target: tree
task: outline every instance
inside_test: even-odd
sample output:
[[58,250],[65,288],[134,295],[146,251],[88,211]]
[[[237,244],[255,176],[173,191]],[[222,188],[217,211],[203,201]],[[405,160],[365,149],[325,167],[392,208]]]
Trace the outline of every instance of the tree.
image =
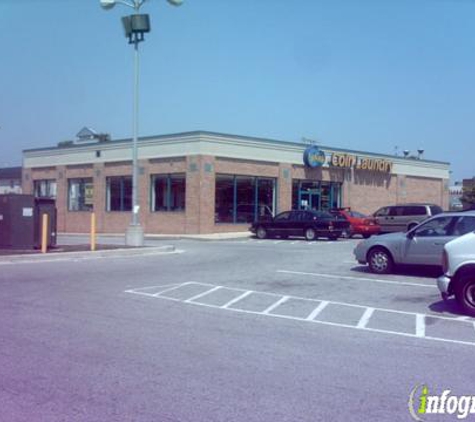
[[464,183],[461,200],[464,206],[464,209],[475,209],[475,180],[471,183]]

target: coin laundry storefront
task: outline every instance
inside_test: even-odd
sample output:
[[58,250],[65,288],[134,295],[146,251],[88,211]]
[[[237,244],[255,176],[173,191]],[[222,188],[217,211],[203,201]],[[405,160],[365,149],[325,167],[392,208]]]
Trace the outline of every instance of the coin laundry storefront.
[[[250,223],[261,216],[291,209],[315,209],[324,210],[348,205],[361,212],[371,213],[381,206],[405,202],[431,202],[448,208],[449,163],[413,159],[292,142],[198,131],[142,138],[139,142],[139,219],[147,234],[195,234],[247,230]],[[99,233],[124,233],[131,219],[131,139],[110,141],[89,140],[65,143],[55,147],[29,150],[24,151],[23,170],[23,192],[55,198],[58,211],[58,231],[87,233],[91,212],[95,212]]]

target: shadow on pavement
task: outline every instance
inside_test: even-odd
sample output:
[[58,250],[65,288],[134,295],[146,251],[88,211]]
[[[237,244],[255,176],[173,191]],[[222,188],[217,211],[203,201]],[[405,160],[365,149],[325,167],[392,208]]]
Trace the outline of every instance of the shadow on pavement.
[[[430,278],[434,279],[434,283],[436,278],[442,275],[442,270],[440,267],[426,266],[397,266],[389,275],[401,275],[406,276],[426,278]],[[367,274],[377,275],[381,277],[388,276],[385,274],[378,274],[372,273],[367,266],[362,265],[360,266],[351,267],[351,271]]]
[[429,305],[429,309],[433,312],[439,314],[449,314],[459,316],[467,316],[464,314],[454,298],[445,301],[441,300],[433,303]]

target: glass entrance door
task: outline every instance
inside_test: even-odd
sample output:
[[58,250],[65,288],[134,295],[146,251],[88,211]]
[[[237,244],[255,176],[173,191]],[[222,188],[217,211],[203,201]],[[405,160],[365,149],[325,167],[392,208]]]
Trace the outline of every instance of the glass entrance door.
[[300,198],[299,202],[300,206],[299,209],[315,210],[319,210],[321,205],[321,197],[319,189],[310,189],[306,190],[300,190]]
[[337,183],[327,182],[314,182],[299,180],[294,180],[293,185],[293,192],[292,197],[293,209],[297,209],[320,210],[324,211],[340,207],[341,202],[341,185]]

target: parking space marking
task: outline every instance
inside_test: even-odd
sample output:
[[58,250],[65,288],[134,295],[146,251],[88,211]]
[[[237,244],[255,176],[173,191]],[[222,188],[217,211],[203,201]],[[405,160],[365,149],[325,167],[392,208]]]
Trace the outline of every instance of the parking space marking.
[[[371,332],[402,336],[406,337],[464,345],[475,346],[475,320],[471,319],[460,319],[456,317],[450,317],[380,308],[311,298],[305,298],[268,292],[262,292],[231,287],[213,285],[208,283],[192,282],[185,282],[163,290],[161,286],[149,287],[126,290],[125,293],[136,294],[156,298],[222,310],[265,316],[303,322],[309,322],[337,327],[350,328]],[[437,321],[450,321],[466,330],[467,324],[474,328],[470,331],[473,335],[469,338],[460,340],[442,336],[426,335],[426,318]],[[410,325],[401,331],[369,327],[367,322],[377,320],[381,318],[375,311],[382,311],[382,313],[398,315],[407,315],[413,318],[408,320]],[[363,310],[362,316],[355,323],[337,322],[317,318],[325,308],[327,314],[341,310],[341,305],[351,308],[355,308]],[[234,304],[254,293],[274,297],[278,299],[271,305],[262,310],[254,310],[230,307]],[[287,314],[283,311],[279,312],[279,307],[290,300],[295,299],[311,303],[318,303],[317,307],[305,318]],[[222,288],[234,292],[238,295],[222,306],[199,302],[198,298],[210,295]],[[198,295],[195,295],[187,299],[180,299],[162,295],[164,293],[182,288],[186,291],[192,285],[199,287],[211,287]],[[158,292],[152,291],[158,287],[162,290]]]
[[233,299],[228,302],[220,307],[222,309],[226,309],[230,307],[232,305],[243,299],[253,293],[253,291],[246,291],[234,299]]
[[397,285],[409,286],[430,288],[432,289],[437,287],[435,284],[431,285],[419,283],[403,282],[404,281],[389,280],[372,278],[356,277],[340,275],[319,273],[303,272],[298,271],[282,270],[278,270],[275,272],[287,274],[302,275],[315,277],[319,277],[333,279],[340,279],[356,281],[365,281],[379,283]]
[[326,308],[329,303],[328,301],[322,301],[306,318],[305,320],[308,321],[313,321],[316,317],[319,314]]
[[285,302],[291,297],[287,296],[283,296],[283,297],[270,306],[261,313],[266,314],[268,314],[273,310]]
[[189,303],[194,301],[207,295],[222,288],[222,286],[216,286],[206,291],[196,295],[186,300],[184,301],[188,303]]
[[373,308],[367,308],[360,319],[357,325],[357,328],[361,329],[365,328],[374,312],[375,309]]
[[416,314],[416,336],[419,337],[425,337],[425,315],[421,314]]

